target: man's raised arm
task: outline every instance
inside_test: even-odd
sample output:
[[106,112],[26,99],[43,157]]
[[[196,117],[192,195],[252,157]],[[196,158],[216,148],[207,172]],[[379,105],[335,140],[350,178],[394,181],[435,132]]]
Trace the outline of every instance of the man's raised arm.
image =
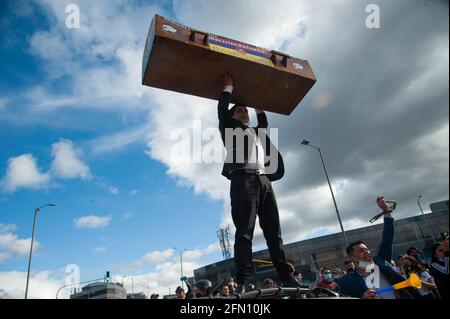
[[232,122],[232,117],[228,109],[230,99],[232,91],[233,91],[233,79],[230,74],[226,72],[222,79],[223,81],[223,89],[218,105],[218,116],[220,124],[225,125],[223,126],[228,127],[228,123]]
[[266,128],[268,127],[268,123],[267,116],[264,111],[259,109],[255,109],[256,114],[257,116],[258,124],[257,128]]
[[394,238],[395,232],[394,219],[390,213],[391,211],[388,205],[385,201],[383,197],[378,197],[377,202],[378,206],[382,209],[385,214],[384,217],[384,224],[382,236],[378,252],[378,256],[382,257],[386,261],[391,262],[394,248]]

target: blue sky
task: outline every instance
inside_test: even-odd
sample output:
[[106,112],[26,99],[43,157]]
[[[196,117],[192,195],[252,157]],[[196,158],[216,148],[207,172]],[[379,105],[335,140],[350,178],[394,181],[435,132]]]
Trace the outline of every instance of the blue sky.
[[[179,269],[178,254],[171,247],[186,248],[185,271],[190,276],[194,269],[222,258],[215,231],[219,225],[232,224],[229,207],[228,181],[220,175],[221,164],[180,163],[175,141],[171,136],[175,128],[185,128],[191,133],[194,121],[200,121],[203,128],[217,128],[216,101],[141,86],[140,70],[144,43],[152,17],[157,14],[198,29],[308,59],[319,81],[290,117],[268,113],[270,126],[279,129],[279,148],[284,156],[287,173],[283,180],[275,184],[285,243],[339,231],[327,184],[316,152],[298,145],[302,137],[322,146],[346,230],[364,226],[377,209],[374,204],[377,194],[399,201],[398,218],[417,215],[417,195],[422,194],[424,206],[448,197],[448,165],[448,2],[430,1],[414,5],[407,1],[280,1],[274,11],[272,1],[203,1],[199,0],[135,1],[9,1],[0,3],[0,283],[0,296],[20,298],[23,294],[34,207],[51,202],[58,206],[44,209],[38,217],[36,241],[38,245],[33,258],[32,298],[52,298],[55,290],[65,281],[65,265],[79,265],[82,280],[101,277],[107,269],[117,275],[135,276],[136,287],[149,284],[153,292],[166,293],[178,285]],[[381,29],[368,29],[365,24],[367,4],[380,5]],[[65,8],[72,2],[80,8],[80,29],[67,29]],[[255,234],[255,249],[265,248],[261,230],[257,226]]]
[[[83,280],[101,277],[106,270],[118,273],[117,267],[137,259],[147,252],[165,250],[173,246],[193,250],[216,242],[215,228],[220,225],[223,203],[201,194],[195,194],[192,188],[178,186],[176,180],[166,175],[167,167],[146,154],[146,140],[126,145],[103,156],[81,149],[97,137],[115,133],[142,124],[142,111],[120,112],[106,108],[100,111],[91,108],[60,110],[43,114],[28,112],[32,107],[23,98],[24,93],[39,84],[56,95],[64,95],[71,91],[70,74],[53,79],[46,69],[45,62],[30,51],[30,39],[36,31],[49,31],[49,18],[40,4],[10,1],[2,3],[2,25],[0,57],[2,61],[0,80],[2,98],[6,99],[6,106],[0,110],[4,116],[0,130],[1,141],[0,166],[2,177],[6,178],[10,159],[26,154],[31,154],[39,172],[44,174],[52,168],[52,145],[63,139],[71,142],[74,148],[81,152],[79,159],[89,170],[89,179],[52,177],[49,182],[34,188],[25,183],[13,190],[3,190],[0,196],[0,220],[2,224],[16,225],[14,235],[21,239],[30,237],[34,207],[50,203],[57,204],[55,208],[44,208],[38,217],[36,239],[39,243],[33,259],[33,272],[60,269],[71,263],[79,265]],[[111,217],[107,225],[94,229],[76,228],[74,222],[77,218],[90,215]],[[27,258],[24,253],[4,260],[0,266],[1,271],[27,272]],[[210,261],[220,259],[220,250],[208,257]],[[91,62],[80,60],[79,68],[88,68]],[[116,62],[112,59],[101,63],[113,67]],[[31,7],[32,12],[24,13],[20,6]],[[28,113],[29,118],[22,122],[21,113]]]

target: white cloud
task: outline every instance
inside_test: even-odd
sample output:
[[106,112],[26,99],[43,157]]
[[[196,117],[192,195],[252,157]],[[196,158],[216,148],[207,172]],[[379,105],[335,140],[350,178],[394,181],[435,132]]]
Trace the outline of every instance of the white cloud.
[[0,97],[0,111],[5,108],[8,102],[7,99]]
[[[51,17],[50,31],[36,31],[30,38],[30,51],[43,60],[42,66],[47,72],[50,79],[56,79],[64,75],[70,75],[73,80],[73,84],[70,89],[71,93],[64,95],[55,94],[47,88],[37,86],[30,89],[28,93],[28,97],[33,110],[46,111],[62,107],[128,108],[142,107],[135,101],[148,94],[148,89],[140,85],[141,79],[142,42],[146,37],[148,27],[154,14],[165,14],[166,10],[155,4],[137,4],[129,3],[125,6],[116,6],[107,1],[78,1],[81,17],[81,27],[75,31],[69,29],[64,26],[67,15],[64,10],[67,3],[46,0],[36,1],[36,5],[44,7]],[[86,68],[86,63],[92,67]]]
[[105,96],[92,96],[70,95],[57,94],[50,92],[45,88],[40,86],[36,86],[31,88],[24,93],[25,98],[32,107],[34,111],[48,112],[53,111],[57,111],[57,109],[67,107],[84,107],[87,105],[94,105],[97,107],[105,107],[106,105],[111,103],[111,99]]
[[107,247],[103,246],[99,246],[101,247],[96,247],[93,251],[94,253],[101,254],[106,252],[107,251]]
[[82,162],[79,158],[81,155],[81,151],[74,148],[73,143],[69,140],[61,139],[60,141],[52,145],[52,154],[54,158],[52,165],[51,170],[55,175],[61,178],[66,179],[80,178],[84,180],[89,180],[91,177],[90,171],[88,166]]
[[106,227],[110,222],[112,218],[111,215],[103,216],[87,215],[89,216],[86,216],[80,217],[74,220],[74,224],[76,228],[82,228],[93,229]]
[[[127,273],[123,273],[128,277],[124,279],[124,285],[128,292],[132,292],[132,282],[134,282],[134,292],[143,292],[147,295],[149,290],[151,295],[153,293],[158,293],[161,297],[170,293],[174,294],[176,287],[180,285],[180,265],[178,261],[175,260],[156,265],[155,269],[149,272],[145,272],[131,276]],[[183,263],[183,272],[185,276],[193,276],[193,271],[203,265],[199,262],[187,261]],[[122,282],[122,275],[117,275],[114,279],[118,282]]]
[[[17,236],[14,232],[16,231],[16,226],[12,224],[0,224],[0,262],[3,262],[12,258],[21,258],[26,256],[29,254],[31,243],[31,238],[22,239]],[[40,248],[41,244],[35,239],[33,246],[34,252]]]
[[[144,255],[135,262],[127,265],[127,269],[123,269],[112,279],[116,282],[123,282],[128,293],[131,293],[133,284],[134,292],[144,292],[147,294],[149,289],[151,293],[157,293],[161,296],[169,293],[169,291],[173,294],[177,286],[180,285],[180,270],[179,257],[172,248],[161,251],[154,251]],[[56,272],[44,271],[31,276],[30,283],[29,298],[55,299],[56,291],[65,283],[62,279],[58,279]],[[0,272],[0,282],[3,283],[0,289],[0,297],[7,298],[16,298],[21,299],[24,295],[24,283],[26,279],[26,272],[11,271],[9,272]],[[185,252],[183,263],[183,271],[184,275],[189,277],[193,276],[193,272],[204,264],[199,259],[217,251],[219,249],[217,243],[213,243],[204,248],[199,248],[191,251],[192,255]],[[70,289],[62,289],[58,298],[68,298],[70,293]],[[95,249],[95,253],[101,253],[105,251],[106,247],[100,246]],[[150,272],[147,267],[153,267]],[[125,268],[122,265],[118,268]],[[134,271],[134,275],[129,273]]]
[[23,0],[20,0],[9,3],[8,6],[12,11],[14,14],[19,16],[20,17],[27,17],[27,18],[33,15],[35,9],[32,3],[28,1]]
[[[52,151],[53,161],[48,172],[40,172],[38,167],[36,158],[31,154],[25,154],[15,157],[9,158],[6,174],[0,184],[2,189],[7,192],[13,192],[21,188],[41,189],[48,187],[49,183],[53,177],[57,177],[67,179],[80,178],[84,180],[90,180],[92,177],[88,166],[79,159],[82,154],[81,150],[76,149],[71,141],[62,139],[52,145]],[[118,189],[114,188],[110,188],[110,192],[114,193],[118,193]]]
[[183,254],[183,261],[185,260],[187,261],[200,259],[201,258],[212,253],[217,252],[221,250],[219,243],[209,244],[206,248],[202,248],[184,251]]
[[67,46],[62,35],[44,31],[38,31],[31,36],[30,41],[31,52],[44,59],[52,59],[55,63],[46,64],[48,74],[53,77],[57,78],[66,72],[68,72],[73,68],[73,64],[71,61],[70,47]]
[[[127,277],[124,281],[125,288],[131,292],[131,282],[130,277],[134,278],[134,291],[141,291],[147,293],[147,287],[149,287],[151,293],[157,293],[161,296],[169,293],[169,288],[173,295],[176,287],[180,285],[180,264],[179,255],[174,249],[170,248],[163,251],[156,251],[146,254],[137,260],[124,266],[117,266]],[[214,243],[202,248],[198,248],[191,250],[183,251],[183,274],[188,277],[193,276],[194,270],[202,267],[205,263],[205,258],[221,249],[218,243]],[[117,275],[116,280],[120,283],[122,279],[122,275]],[[130,273],[135,273],[135,275],[130,276]],[[153,267],[150,272],[149,267]]]
[[134,272],[143,270],[146,266],[158,264],[163,262],[172,257],[174,253],[173,249],[170,248],[163,251],[155,251],[147,253],[138,259],[125,265],[119,266],[122,271],[127,272]]
[[[201,122],[202,129],[211,128],[216,128],[217,124],[217,116],[215,107],[213,107],[211,101],[208,100],[162,91],[154,95],[153,100],[156,105],[151,112],[152,116],[153,130],[148,136],[149,140],[148,144],[149,148],[148,153],[151,157],[160,161],[168,167],[167,173],[178,181],[179,185],[194,187],[195,193],[205,193],[215,199],[222,199],[227,198],[229,182],[221,176],[222,164],[209,164],[189,162],[184,162],[180,166],[180,158],[188,156],[177,149],[178,141],[174,139],[171,133],[174,132],[174,128],[183,128],[189,132],[192,144],[192,134],[194,126],[194,119]],[[206,138],[202,143],[202,147],[212,142]],[[193,158],[199,155],[200,148],[191,155]],[[220,144],[219,147],[222,148],[220,140],[214,139],[214,143]]]
[[135,196],[141,191],[134,189],[130,191],[129,194],[131,196]]
[[[169,288],[172,295],[179,284],[180,272],[179,263],[176,260],[156,265],[154,271],[143,273],[131,276],[127,273],[121,274],[117,274],[112,281],[123,283],[129,294],[134,287],[134,292],[143,292],[147,294],[149,289],[151,293],[157,293],[161,296],[169,293]],[[65,283],[64,279],[60,278],[57,273],[49,271],[43,271],[30,276],[29,293],[27,298],[34,299],[55,299],[56,293]],[[9,299],[23,299],[25,291],[26,272],[12,271],[0,272],[0,281],[2,284],[0,290],[0,298]],[[193,271],[201,266],[199,262],[185,261],[183,265],[185,275],[189,276],[193,276]],[[68,299],[70,294],[70,289],[62,289],[58,295],[59,299]]]
[[17,227],[16,225],[12,224],[1,224],[0,222],[0,234],[9,232],[13,232],[16,231]]
[[[151,266],[155,266],[156,270],[161,270],[163,266],[162,265],[175,263],[179,265],[179,252],[172,248],[161,251],[155,251],[145,254],[138,259],[125,265],[119,265],[118,268],[124,272],[140,272],[144,271]],[[184,269],[185,262],[199,264],[199,259],[204,258],[213,253],[220,251],[220,245],[217,243],[213,243],[204,248],[198,248],[189,250],[185,250],[182,252],[183,256],[183,267]]]
[[[64,281],[53,278],[53,273],[49,271],[43,271],[30,276],[28,296],[29,299],[55,299],[57,290],[64,284]],[[0,280],[1,284],[0,293],[0,297],[6,299],[24,299],[25,287],[27,272],[11,271],[6,272],[0,272]],[[65,298],[69,298],[69,289],[61,291],[60,297]]]
[[[175,0],[173,5],[177,20],[190,26],[235,39],[270,49],[279,49],[283,43],[299,36],[302,30],[302,23],[305,19],[305,14],[309,5],[308,2],[290,1],[283,0],[276,2],[277,10],[274,10],[274,3],[271,1],[251,0],[245,1],[233,0],[229,1],[225,4],[219,1],[183,0]],[[246,21],[244,26],[238,23],[230,23],[230,21]]]
[[119,190],[118,188],[114,186],[110,186],[108,189],[110,193],[114,195],[118,195],[119,194]]
[[11,258],[12,257],[10,253],[5,251],[0,251],[0,263],[1,263]]
[[[415,144],[417,149],[417,156],[423,156],[425,161],[427,159],[431,161],[440,166],[439,170],[443,171],[448,170],[448,160],[449,156],[448,152],[449,146],[449,125],[447,124],[426,135],[421,137]],[[442,161],[441,158],[443,154],[447,159],[447,161]]]
[[116,186],[112,185],[105,181],[101,178],[96,177],[95,180],[95,184],[99,187],[106,190],[107,191],[111,194],[113,195],[117,195],[121,192],[120,191]]
[[17,235],[9,233],[5,233],[7,234],[0,234],[0,247],[21,256],[25,256],[28,253],[30,249],[31,239],[19,239]]
[[122,218],[126,220],[128,220],[133,218],[137,215],[135,213],[131,212],[124,212],[126,213],[122,214]]
[[88,142],[89,147],[92,149],[92,154],[98,155],[107,153],[122,149],[127,146],[134,143],[138,142],[145,143],[146,139],[145,139],[151,128],[147,122],[145,125],[126,130],[126,131],[115,133],[114,134],[100,137]]
[[6,175],[2,181],[2,185],[5,190],[9,192],[13,192],[20,188],[27,188],[38,189],[45,188],[50,180],[50,175],[46,173],[40,173],[36,163],[36,159],[34,158],[32,154],[25,154],[17,157],[13,157],[9,158],[7,170]]
[[151,264],[160,263],[165,260],[169,258],[173,255],[173,250],[171,249],[167,249],[163,251],[156,251],[149,253],[145,254],[141,259],[143,262]]

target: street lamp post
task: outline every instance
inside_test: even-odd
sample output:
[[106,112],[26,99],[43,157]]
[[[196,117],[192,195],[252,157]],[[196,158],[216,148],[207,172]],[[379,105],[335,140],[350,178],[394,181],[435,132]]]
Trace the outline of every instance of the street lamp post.
[[309,140],[304,140],[300,143],[303,145],[310,146],[318,150],[321,160],[326,177],[329,186],[333,201],[336,212],[340,226],[345,242],[347,248],[349,244],[347,238],[340,216],[340,215],[331,184],[327,171],[322,153],[320,147],[311,144]]
[[35,209],[34,218],[32,232],[31,244],[30,251],[28,266],[27,276],[25,294],[25,299],[27,299],[28,295],[29,280],[31,267],[31,263],[33,247],[35,233],[35,229],[36,221],[39,210],[45,207],[53,207],[57,205],[53,204],[50,203],[36,208]]
[[426,217],[420,202],[422,197],[422,195],[420,195],[419,194],[417,203],[424,218],[429,227],[433,242],[434,243],[436,243],[434,232],[432,226],[429,221],[427,217]]
[[184,289],[184,282],[181,278],[185,277],[184,276],[183,271],[183,266],[182,253],[183,251],[187,251],[187,249],[185,249],[179,250],[175,247],[172,248],[179,251],[180,261],[180,271],[181,275],[180,279],[182,288]]

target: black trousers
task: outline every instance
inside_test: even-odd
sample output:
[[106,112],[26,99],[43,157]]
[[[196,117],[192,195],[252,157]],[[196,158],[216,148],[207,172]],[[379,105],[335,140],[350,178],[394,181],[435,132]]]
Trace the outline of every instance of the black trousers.
[[235,264],[237,271],[236,277],[239,284],[251,282],[253,277],[252,248],[252,242],[255,224],[257,215],[266,241],[273,264],[277,271],[281,281],[287,281],[292,270],[287,263],[282,241],[278,209],[275,196],[269,179],[265,176],[259,176],[255,174],[243,174],[241,175],[233,174],[231,178],[231,187],[230,191],[232,211],[232,218],[236,229],[234,249],[234,254]]

